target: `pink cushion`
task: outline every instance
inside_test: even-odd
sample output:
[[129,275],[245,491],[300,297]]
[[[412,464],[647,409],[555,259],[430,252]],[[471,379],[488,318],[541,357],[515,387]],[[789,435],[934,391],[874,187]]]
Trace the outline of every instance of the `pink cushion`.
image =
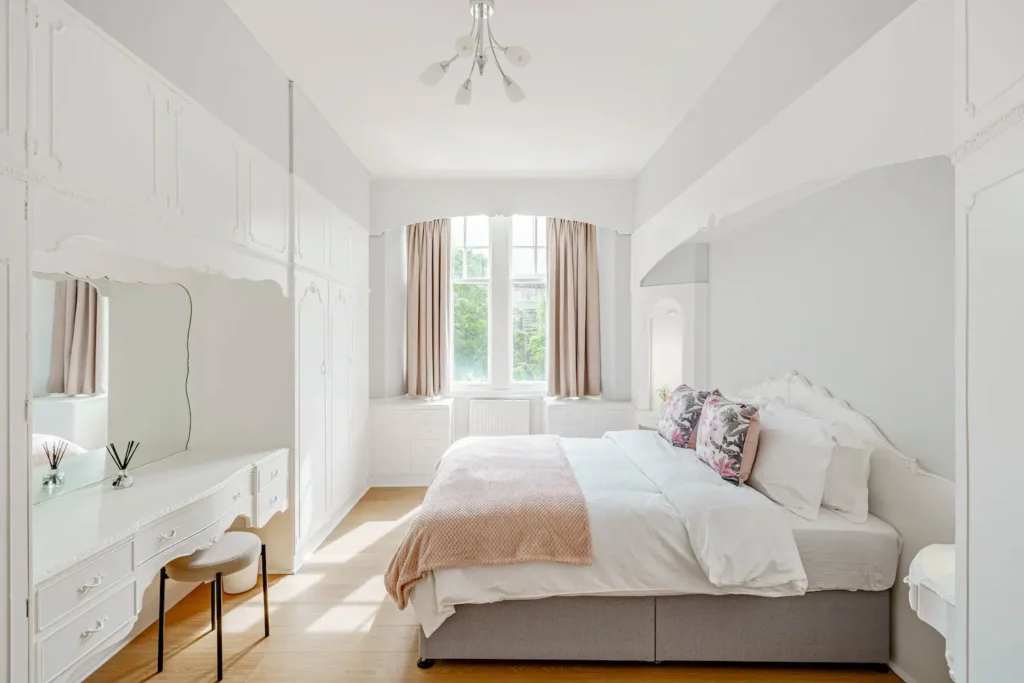
[[705,402],[697,430],[696,447],[697,457],[710,466],[725,480],[738,486],[749,477],[756,456],[759,432],[759,410],[757,405],[732,402],[716,393]]
[[695,443],[698,423],[705,403],[713,393],[709,391],[698,391],[686,385],[679,385],[665,403],[662,416],[658,424],[658,433],[674,446],[682,448],[693,448]]

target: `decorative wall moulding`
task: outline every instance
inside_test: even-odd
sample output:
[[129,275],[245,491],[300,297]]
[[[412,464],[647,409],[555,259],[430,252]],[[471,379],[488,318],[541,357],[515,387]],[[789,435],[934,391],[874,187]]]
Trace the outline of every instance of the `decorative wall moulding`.
[[1024,103],[1020,103],[1005,113],[954,150],[950,157],[952,164],[958,164],[969,156],[983,147],[993,140],[1024,120]]

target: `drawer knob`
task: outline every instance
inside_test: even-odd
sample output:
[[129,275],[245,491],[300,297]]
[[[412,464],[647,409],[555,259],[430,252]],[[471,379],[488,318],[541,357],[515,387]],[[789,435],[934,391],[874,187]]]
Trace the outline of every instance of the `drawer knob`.
[[233,496],[233,500],[237,501],[238,500],[242,497],[242,495],[241,491],[237,491]]
[[178,532],[178,527],[174,527],[168,534],[160,533],[158,535],[160,539],[166,541],[175,538]]
[[108,616],[104,615],[96,621],[96,625],[94,627],[85,629],[79,636],[83,640],[87,639],[94,634],[103,630],[108,620]]
[[84,584],[79,587],[78,592],[80,595],[88,592],[89,590],[100,587],[105,579],[105,575],[102,572],[96,575],[91,583]]
[[272,480],[276,479],[279,475],[279,471],[280,470],[276,469],[272,471],[270,476],[271,480]]
[[279,498],[278,496],[275,496],[271,498],[270,503],[271,506],[275,505],[278,502]]

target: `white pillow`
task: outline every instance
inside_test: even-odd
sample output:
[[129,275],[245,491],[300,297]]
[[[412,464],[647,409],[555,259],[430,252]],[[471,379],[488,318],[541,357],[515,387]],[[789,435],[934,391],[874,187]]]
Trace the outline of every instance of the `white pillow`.
[[868,483],[870,472],[871,449],[863,443],[842,424],[832,424],[829,430],[837,442],[826,476],[826,484],[822,502],[822,506],[832,510],[841,516],[855,523],[862,523],[867,520],[869,512],[869,496]]
[[817,519],[826,487],[826,473],[829,468],[835,443],[824,424],[815,418],[790,409],[778,403],[770,403],[760,409],[760,428],[758,448],[752,471],[747,483],[770,499],[801,517],[812,521]]

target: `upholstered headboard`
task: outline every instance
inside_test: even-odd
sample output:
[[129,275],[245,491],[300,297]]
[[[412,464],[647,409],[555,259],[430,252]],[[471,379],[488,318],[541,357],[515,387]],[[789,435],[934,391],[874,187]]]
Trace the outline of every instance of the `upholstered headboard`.
[[[784,403],[827,421],[843,423],[874,448],[871,464],[869,505],[872,514],[886,521],[897,529],[904,541],[896,587],[893,592],[893,662],[896,667],[919,671],[928,669],[931,661],[944,662],[942,638],[919,620],[909,607],[907,586],[903,583],[910,562],[920,549],[933,543],[953,543],[955,524],[955,490],[953,482],[923,469],[916,460],[904,454],[884,436],[871,419],[855,410],[845,401],[832,395],[824,388],[813,384],[795,371],[782,376],[768,379],[740,391],[738,397],[752,399],[758,397],[779,399]],[[923,666],[911,664],[911,660],[921,660]]]

